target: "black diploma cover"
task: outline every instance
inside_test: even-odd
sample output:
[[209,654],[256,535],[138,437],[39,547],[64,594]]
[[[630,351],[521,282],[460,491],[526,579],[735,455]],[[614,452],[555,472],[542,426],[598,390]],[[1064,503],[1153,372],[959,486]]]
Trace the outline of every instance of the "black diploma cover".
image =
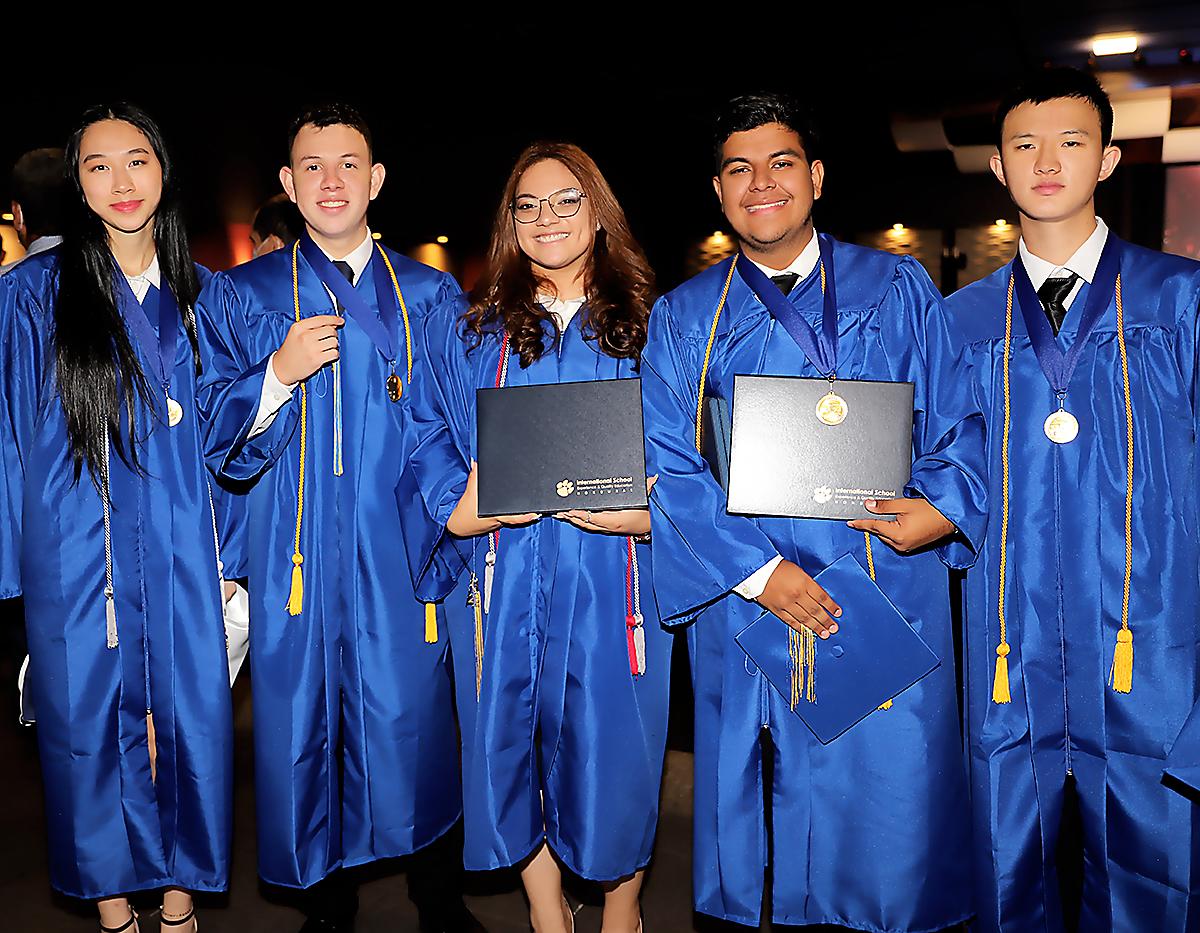
[[888,518],[866,512],[862,500],[900,498],[911,475],[913,399],[913,383],[836,380],[831,388],[844,400],[847,412],[844,422],[830,426],[817,417],[818,402],[832,391],[828,380],[793,377],[741,375],[735,376],[727,510],[736,514],[829,519]]
[[477,389],[478,514],[482,517],[530,513],[550,514],[572,509],[595,511],[647,507],[644,443],[640,378]]

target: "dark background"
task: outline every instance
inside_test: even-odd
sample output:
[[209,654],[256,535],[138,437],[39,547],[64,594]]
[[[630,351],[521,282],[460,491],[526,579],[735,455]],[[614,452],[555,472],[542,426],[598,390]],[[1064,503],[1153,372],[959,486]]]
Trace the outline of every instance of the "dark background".
[[[288,118],[308,102],[343,98],[363,110],[389,175],[369,221],[391,246],[404,250],[444,234],[460,274],[485,246],[500,189],[517,152],[535,138],[566,138],[594,156],[615,189],[666,290],[684,279],[686,249],[723,224],[711,191],[710,113],[728,95],[767,87],[791,90],[813,104],[822,130],[827,184],[815,218],[821,229],[848,238],[899,223],[942,230],[1016,215],[991,175],[960,175],[949,152],[901,154],[888,128],[892,114],[976,113],[966,128],[978,134],[1003,86],[1046,61],[1084,66],[1093,34],[1130,29],[1139,31],[1156,83],[1200,82],[1200,64],[1173,65],[1181,46],[1200,54],[1200,3],[1092,3],[773,5],[759,9],[731,3],[677,8],[669,15],[634,6],[558,7],[506,17],[449,9],[441,17],[402,15],[403,4],[280,10],[274,19],[221,10],[178,8],[179,23],[149,39],[139,12],[104,11],[102,19],[71,30],[89,42],[10,24],[0,140],[0,203],[8,204],[6,167],[30,147],[62,144],[84,105],[123,96],[145,106],[161,123],[180,167],[197,258],[216,268],[232,263],[226,224],[249,221],[261,200],[276,192]],[[1164,168],[1128,152],[1118,175],[1101,190],[1100,211],[1118,233],[1151,247],[1161,243]]]

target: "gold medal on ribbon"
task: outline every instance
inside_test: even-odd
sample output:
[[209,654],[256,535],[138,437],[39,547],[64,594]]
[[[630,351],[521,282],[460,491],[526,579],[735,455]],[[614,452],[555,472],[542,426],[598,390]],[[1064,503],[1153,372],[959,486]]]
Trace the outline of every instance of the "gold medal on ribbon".
[[1050,414],[1045,420],[1043,430],[1048,439],[1057,444],[1066,444],[1072,442],[1079,434],[1079,424],[1074,415],[1063,409],[1058,409]]
[[182,407],[178,401],[168,395],[166,398],[168,422],[169,426],[173,427],[177,425],[182,421],[184,412]]
[[403,388],[401,380],[397,374],[393,372],[388,377],[386,381],[386,388],[389,399],[393,402],[399,401],[403,392]]
[[829,392],[820,398],[816,407],[816,415],[819,421],[828,426],[837,426],[844,422],[848,414],[848,406],[845,399],[835,393],[831,388]]

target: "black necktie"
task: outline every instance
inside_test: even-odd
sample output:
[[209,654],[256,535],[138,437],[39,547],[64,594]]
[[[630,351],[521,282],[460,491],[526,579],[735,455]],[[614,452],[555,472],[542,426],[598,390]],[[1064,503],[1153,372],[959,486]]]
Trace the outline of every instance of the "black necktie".
[[[332,263],[350,284],[354,286],[354,273],[350,264],[344,260],[332,260]],[[334,298],[336,310],[340,312],[345,310],[335,296]]]
[[798,273],[786,272],[771,277],[771,281],[778,286],[782,293],[787,296],[795,285],[799,277]]
[[1048,278],[1036,292],[1055,335],[1059,333],[1067,311],[1064,302],[1071,292],[1078,278],[1077,274],[1071,273],[1067,276],[1060,278]]

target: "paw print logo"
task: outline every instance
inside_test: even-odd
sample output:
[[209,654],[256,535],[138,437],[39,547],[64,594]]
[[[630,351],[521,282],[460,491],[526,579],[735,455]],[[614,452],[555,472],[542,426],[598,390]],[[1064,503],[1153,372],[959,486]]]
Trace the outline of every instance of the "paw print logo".
[[814,489],[813,494],[813,500],[819,504],[823,504],[830,501],[833,495],[831,487],[825,486],[819,486]]
[[564,479],[556,484],[556,491],[559,496],[564,498],[572,494],[574,490],[574,483],[568,479]]

